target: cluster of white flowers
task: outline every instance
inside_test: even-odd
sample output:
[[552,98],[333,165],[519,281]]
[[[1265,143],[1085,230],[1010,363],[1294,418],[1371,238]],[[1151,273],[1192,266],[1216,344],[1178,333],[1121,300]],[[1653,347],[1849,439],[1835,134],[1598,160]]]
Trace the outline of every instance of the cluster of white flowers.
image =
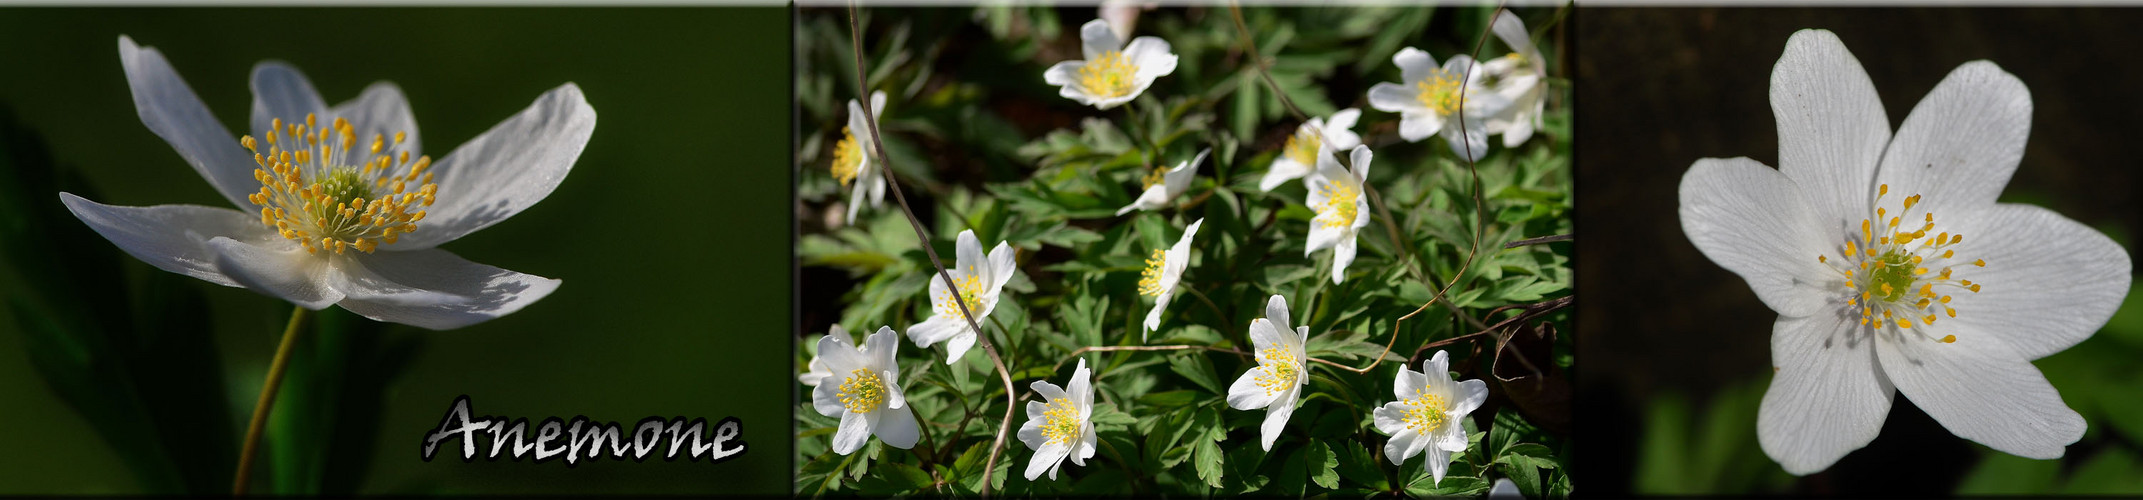
[[[1375,108],[1401,114],[1400,135],[1409,141],[1444,134],[1455,153],[1472,161],[1486,152],[1485,136],[1502,133],[1509,148],[1529,139],[1540,118],[1545,66],[1517,17],[1501,12],[1493,30],[1517,52],[1476,67],[1463,54],[1438,67],[1427,53],[1408,47],[1394,57],[1406,84],[1379,83],[1366,97]],[[1306,254],[1329,248],[1334,251],[1331,282],[1342,283],[1357,251],[1355,237],[1369,222],[1367,190],[1372,153],[1353,129],[1362,112],[1351,108],[1301,124],[1258,185],[1267,192],[1300,177],[1309,191],[1305,203],[1316,215],[1307,234]],[[865,435],[876,434],[889,445],[906,449],[915,442],[914,418],[902,411],[897,368],[889,363],[898,341],[884,328],[859,352],[838,325],[817,342],[818,354],[798,380],[816,387],[812,400],[820,413],[842,418],[833,449],[845,455],[861,447]],[[1439,483],[1453,454],[1465,450],[1468,440],[1461,422],[1487,398],[1486,384],[1476,379],[1454,383],[1440,350],[1416,372],[1401,366],[1393,386],[1397,400],[1375,411],[1376,429],[1392,436],[1384,453],[1396,465],[1427,450],[1426,467]],[[1083,58],[1048,67],[1042,78],[1064,97],[1103,111],[1133,101],[1174,70],[1178,59],[1166,41],[1151,36],[1124,41],[1129,27],[1115,29],[1099,18],[1081,27]],[[928,287],[932,314],[906,331],[918,347],[947,342],[946,364],[955,363],[981,338],[962,309],[979,322],[995,310],[1005,283],[1018,271],[1012,247],[1002,242],[986,256],[971,230],[958,234],[951,287],[933,273]],[[1283,432],[1309,380],[1308,327],[1293,325],[1283,296],[1272,295],[1264,315],[1248,326],[1257,365],[1229,386],[1225,401],[1234,409],[1267,411],[1259,437],[1268,451]],[[1082,357],[1065,387],[1037,379],[1018,438],[1034,450],[1025,477],[1055,476],[1065,458],[1080,466],[1095,454],[1092,374]],[[1163,313],[1197,254],[1193,244],[1203,220],[1192,220],[1172,247],[1152,250],[1137,291],[1155,300],[1142,325],[1142,339],[1161,328]],[[1170,168],[1156,168],[1142,179],[1140,194],[1115,214],[1168,209],[1190,192],[1210,147]],[[873,201],[882,195],[866,147],[857,139],[866,133],[859,103],[850,101],[850,126],[836,149],[833,171],[840,180],[867,179],[853,186],[851,217],[869,182]],[[883,93],[872,96],[872,110],[883,109]],[[890,421],[878,418],[884,408],[900,415]],[[1351,162],[1340,164],[1342,150]]]

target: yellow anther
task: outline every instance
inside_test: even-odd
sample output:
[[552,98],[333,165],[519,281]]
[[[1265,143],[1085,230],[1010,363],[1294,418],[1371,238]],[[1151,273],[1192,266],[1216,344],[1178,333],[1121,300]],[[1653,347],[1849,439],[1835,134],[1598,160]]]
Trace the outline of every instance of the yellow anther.
[[1940,339],[1940,342],[1945,343],[1955,343],[1956,339],[1955,335],[1946,335],[1944,338]]
[[1105,98],[1123,97],[1130,94],[1136,84],[1137,66],[1120,51],[1110,50],[1083,65],[1078,71],[1080,86],[1091,96]]

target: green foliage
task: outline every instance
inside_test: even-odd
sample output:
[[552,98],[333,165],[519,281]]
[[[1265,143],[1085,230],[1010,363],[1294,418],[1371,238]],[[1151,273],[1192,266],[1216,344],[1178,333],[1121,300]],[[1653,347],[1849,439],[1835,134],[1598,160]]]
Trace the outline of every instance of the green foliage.
[[[846,122],[845,102],[858,96],[847,9],[804,9],[799,20],[800,194],[806,216],[798,251],[804,265],[842,270],[847,279],[806,280],[803,287],[844,289],[837,304],[810,304],[851,332],[902,331],[934,314],[926,290],[936,271],[919,245],[931,244],[951,267],[953,235],[971,229],[987,248],[1002,240],[1016,249],[1019,273],[983,324],[985,338],[1003,360],[1022,408],[1034,380],[1064,385],[1081,356],[1094,371],[1096,456],[1030,482],[1023,474],[1033,453],[1013,435],[1027,417],[1016,411],[990,478],[992,491],[1012,496],[1079,494],[1480,495],[1498,478],[1510,478],[1531,498],[1570,495],[1568,393],[1527,389],[1561,383],[1572,366],[1568,312],[1552,305],[1572,292],[1568,244],[1504,245],[1509,242],[1572,232],[1568,85],[1551,86],[1544,128],[1514,149],[1498,145],[1472,167],[1451,156],[1441,137],[1408,144],[1397,137],[1398,114],[1370,110],[1364,94],[1371,83],[1401,79],[1390,54],[1410,45],[1447,57],[1485,35],[1489,9],[1363,8],[1245,9],[1244,20],[1281,91],[1275,95],[1244,50],[1229,9],[1144,10],[1133,36],[1161,36],[1180,58],[1177,70],[1122,107],[1099,111],[1058,96],[1040,77],[1056,61],[1079,58],[1077,26],[1088,19],[1037,6],[987,6],[973,9],[868,9],[860,18],[867,86],[890,94],[881,122],[896,179],[932,239],[921,244],[892,199],[844,223],[850,192],[827,169]],[[947,366],[943,348],[916,349],[904,335],[898,357],[905,394],[926,435],[911,451],[872,442],[846,457],[829,450],[839,420],[821,415],[808,402],[795,408],[799,495],[977,494],[1006,410],[1006,386],[981,347]],[[1342,284],[1331,283],[1331,251],[1304,252],[1313,215],[1301,181],[1264,192],[1257,184],[1301,120],[1277,96],[1318,117],[1349,107],[1364,110],[1358,130],[1376,154],[1369,179],[1379,202]],[[1455,378],[1485,380],[1492,396],[1462,424],[1473,439],[1435,482],[1419,456],[1394,466],[1370,414],[1393,399],[1392,378],[1440,349],[1450,352]],[[1248,329],[1273,294],[1285,297],[1295,323],[1310,330],[1309,357],[1368,372],[1312,363],[1300,404],[1269,451],[1258,444],[1266,412],[1234,410],[1226,401],[1227,388],[1253,366]],[[1172,245],[1199,219],[1188,267],[1155,332],[1140,325],[1154,300],[1138,292],[1147,257]],[[1137,196],[1148,173],[1188,160],[1206,147],[1213,151],[1188,190],[1160,210],[1114,214]],[[1519,11],[1535,32],[1558,29],[1552,9]],[[800,367],[815,355],[814,335],[795,356]],[[1087,350],[1137,346],[1181,346],[1150,350]],[[1447,306],[1430,302],[1448,282]],[[1474,333],[1522,315],[1510,328]],[[1493,41],[1484,56],[1507,50]]]

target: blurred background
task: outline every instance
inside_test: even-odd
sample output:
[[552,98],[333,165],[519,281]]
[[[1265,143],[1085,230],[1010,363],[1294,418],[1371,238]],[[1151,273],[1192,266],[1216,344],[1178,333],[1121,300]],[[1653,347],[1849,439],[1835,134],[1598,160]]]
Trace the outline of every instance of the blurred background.
[[[768,209],[788,204],[785,146],[788,92],[785,8],[669,9],[41,9],[0,8],[0,185],[0,358],[0,479],[0,494],[221,493],[228,491],[243,431],[291,306],[276,299],[154,269],[119,251],[69,214],[56,196],[62,189],[110,205],[228,204],[138,119],[117,53],[119,34],[161,50],[224,125],[243,132],[250,109],[249,70],[260,59],[281,59],[302,69],[329,104],[349,100],[372,81],[393,80],[406,93],[434,159],[523,109],[546,89],[577,82],[599,115],[597,130],[567,179],[548,198],[513,218],[443,247],[473,261],[565,281],[555,293],[515,314],[445,333],[371,322],[335,308],[313,316],[290,368],[254,474],[259,493],[775,493],[786,491],[791,446],[783,380],[790,380],[786,332],[790,276],[777,263],[789,255],[789,220]],[[581,416],[628,425],[650,416],[741,420],[748,454],[720,465],[682,461],[546,463],[418,458],[423,436],[437,427],[456,395],[471,395],[475,414],[535,419]]]
[[2034,113],[2027,150],[2001,201],[2041,205],[2100,230],[2131,249],[2143,217],[2137,206],[2133,143],[2123,133],[2143,111],[2131,84],[2143,80],[2143,68],[2121,64],[2143,40],[2143,11],[2095,9],[1585,9],[1578,14],[1575,77],[1579,104],[1577,184],[1585,209],[1577,222],[1587,239],[1579,248],[1581,353],[1590,361],[1578,382],[1592,469],[1587,488],[1593,494],[1986,494],[2019,493],[2143,494],[2143,400],[2135,394],[2143,379],[2143,313],[2135,293],[2101,332],[2073,348],[2034,363],[2088,423],[2088,433],[2058,461],[2018,459],[1952,435],[1900,394],[1878,438],[1823,472],[1796,479],[1761,452],[1754,429],[1758,405],[1767,384],[1772,312],[1759,302],[1743,280],[1710,262],[1687,241],[1675,212],[1682,173],[1698,158],[1743,156],[1777,166],[1777,134],[1767,94],[1771,70],[1793,31],[1826,28],[1840,37],[1869,73],[1894,129],[1926,93],[1957,65],[1987,59],[2021,79],[2033,91]]

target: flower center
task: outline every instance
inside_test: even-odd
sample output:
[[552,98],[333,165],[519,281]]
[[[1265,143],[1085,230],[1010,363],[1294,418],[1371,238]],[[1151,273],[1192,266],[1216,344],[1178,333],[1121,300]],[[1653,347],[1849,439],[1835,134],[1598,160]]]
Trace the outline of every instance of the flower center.
[[1327,198],[1326,202],[1316,208],[1319,214],[1316,220],[1327,228],[1349,227],[1355,222],[1359,208],[1357,201],[1361,193],[1358,189],[1350,185],[1337,182],[1324,182],[1318,189]]
[[843,127],[843,137],[836,145],[831,171],[844,188],[859,174],[864,158],[863,152],[855,135],[848,127]]
[[1066,398],[1056,398],[1049,403],[1043,415],[1043,423],[1039,426],[1044,436],[1047,440],[1045,444],[1067,444],[1080,437],[1082,424],[1078,419],[1078,413],[1072,402]]
[[414,232],[437,195],[428,155],[412,160],[407,150],[394,154],[406,138],[403,132],[395,132],[391,145],[385,136],[376,134],[369,146],[370,159],[361,165],[343,164],[343,158],[358,142],[348,121],[338,117],[329,129],[317,128],[315,115],[308,114],[303,125],[274,119],[266,136],[268,151],[262,154],[254,137],[245,135],[239,143],[254,153],[256,163],[255,178],[263,187],[247,199],[260,207],[261,222],[285,238],[299,243],[311,254],[327,249],[339,254],[351,247],[370,254],[381,244],[394,244],[400,235]]
[[1161,249],[1154,249],[1151,258],[1146,260],[1147,267],[1142,271],[1142,277],[1139,283],[1139,293],[1152,296],[1158,296],[1167,290],[1160,282],[1166,263],[1166,252]]
[[869,413],[879,408],[885,403],[887,391],[881,378],[869,370],[859,368],[852,371],[839,387],[837,395],[849,412],[861,414]]
[[1254,377],[1254,381],[1263,388],[1268,396],[1294,388],[1300,377],[1300,362],[1291,350],[1279,347],[1265,348],[1257,354],[1262,372]]
[[1321,138],[1317,131],[1305,127],[1287,140],[1284,149],[1286,156],[1297,163],[1314,168],[1316,164],[1316,155],[1322,143]]
[[955,289],[953,294],[947,296],[938,302],[935,308],[939,315],[949,318],[966,321],[960,305],[964,303],[966,310],[977,316],[978,321],[984,313],[982,298],[984,294],[983,285],[970,265],[968,272],[963,273],[963,277],[954,279]]
[[1817,258],[1845,278],[1843,285],[1851,295],[1847,299],[1848,306],[1858,306],[1862,325],[1880,328],[1887,325],[1944,343],[1955,342],[1955,335],[1946,335],[1938,339],[1922,329],[1931,326],[1942,318],[1955,318],[1959,312],[1951,304],[1953,296],[1937,292],[1958,289],[1978,293],[1983,285],[1970,280],[1953,278],[1956,266],[1986,267],[1985,259],[1966,261],[1956,255],[1954,246],[1962,242],[1963,235],[1942,231],[1929,238],[1928,233],[1936,230],[1935,214],[1927,212],[1918,225],[1909,228],[1902,226],[1904,213],[1919,203],[1922,196],[1916,194],[1903,199],[1897,215],[1892,215],[1880,201],[1887,196],[1888,186],[1884,183],[1879,188],[1875,212],[1872,218],[1863,219],[1858,240],[1848,235],[1840,262],[1830,262],[1826,254]]
[[1140,179],[1142,190],[1149,189],[1155,186],[1160,186],[1165,184],[1165,176],[1168,169],[1165,167],[1156,166]]
[[1458,78],[1450,73],[1439,69],[1434,71],[1427,77],[1417,82],[1417,100],[1423,105],[1441,116],[1449,114],[1458,108],[1461,84]]
[[1130,93],[1134,85],[1134,79],[1137,69],[1120,51],[1113,50],[1104,53],[1095,59],[1086,63],[1079,71],[1080,85],[1092,96],[1105,98],[1122,97]]
[[1430,393],[1430,387],[1425,386],[1418,391],[1416,398],[1407,401],[1409,408],[1404,416],[1408,428],[1420,434],[1428,434],[1439,430],[1448,423],[1450,417],[1445,413],[1446,401],[1443,397]]

